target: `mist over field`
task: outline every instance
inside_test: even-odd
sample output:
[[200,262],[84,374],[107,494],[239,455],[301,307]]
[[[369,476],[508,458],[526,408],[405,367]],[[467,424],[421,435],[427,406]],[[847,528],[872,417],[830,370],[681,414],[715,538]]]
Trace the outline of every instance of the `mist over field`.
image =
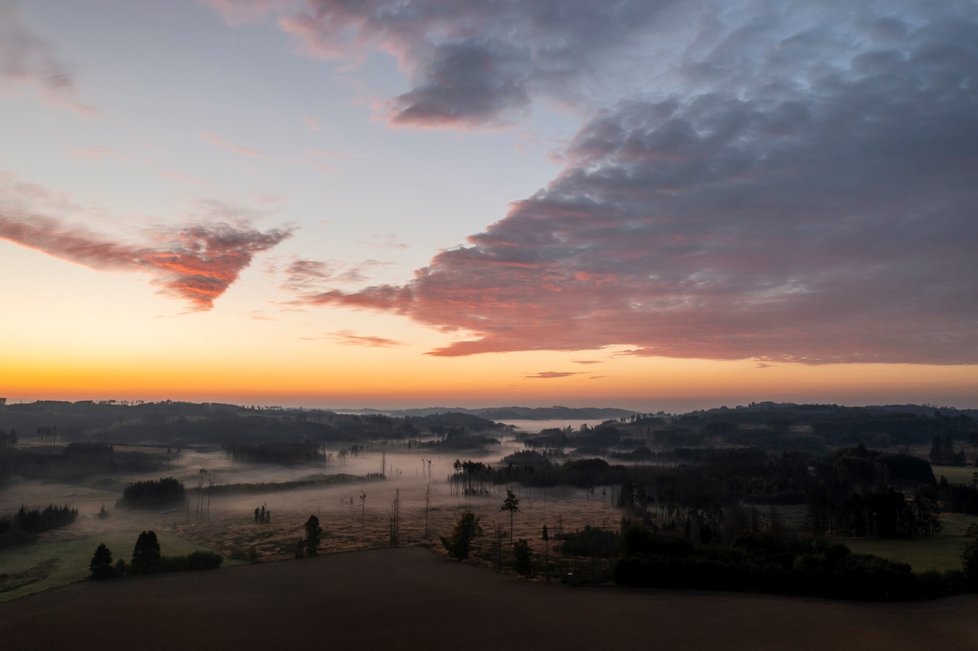
[[[845,649],[865,612],[833,600],[893,601],[939,599],[933,614],[951,648],[968,648],[978,637],[959,617],[975,608],[969,550],[978,531],[978,490],[970,472],[978,432],[972,412],[910,405],[856,408],[768,403],[679,414],[632,414],[609,420],[518,420],[500,424],[464,412],[393,416],[192,404],[38,403],[0,409],[0,516],[8,519],[0,541],[0,615],[17,612],[16,639],[29,640],[34,608],[68,594],[66,585],[96,578],[96,546],[106,545],[115,563],[107,585],[152,585],[140,569],[142,538],[153,531],[165,566],[192,570],[187,558],[214,558],[224,568],[179,580],[215,588],[227,581],[258,581],[258,585],[303,584],[295,600],[364,600],[367,588],[346,587],[336,594],[335,569],[321,576],[319,568],[360,566],[361,560],[322,565],[314,556],[388,550],[387,556],[365,556],[364,585],[404,582],[408,593],[437,579],[442,597],[465,601],[470,579],[444,572],[415,555],[393,554],[414,546],[443,562],[453,557],[489,576],[519,578],[524,588],[584,589],[588,611],[602,614],[607,639],[647,639],[648,631],[618,616],[648,599],[628,587],[681,588],[683,621],[699,621],[719,597],[696,596],[701,589],[777,593],[758,605],[798,631],[816,626],[818,611],[837,623],[821,632]],[[918,636],[905,626],[915,606],[874,606],[868,637],[895,649]],[[747,648],[776,648],[783,635],[740,616],[725,625]],[[78,510],[75,519],[32,533],[21,514],[48,508]],[[669,619],[653,634],[696,649],[699,626],[679,626]],[[419,610],[416,625],[449,634],[450,629]],[[238,579],[259,566],[284,568],[271,578]],[[265,634],[259,631],[234,645],[255,649]],[[509,597],[516,608],[536,592],[514,592]],[[823,605],[792,601],[793,595],[820,596]],[[746,604],[734,599],[723,606],[745,614]],[[94,649],[106,640],[95,634],[87,638]],[[572,621],[562,621],[561,632],[575,630]],[[661,615],[664,602],[649,606]]]
[[[0,488],[0,514],[12,514],[22,507],[33,508],[65,504],[79,511],[74,523],[37,535],[30,557],[16,555],[14,548],[0,549],[0,556],[14,575],[26,573],[32,582],[14,577],[0,595],[5,600],[48,586],[51,570],[43,559],[70,543],[76,558],[60,560],[62,580],[78,580],[87,576],[87,564],[81,557],[102,541],[112,540],[114,558],[128,560],[138,533],[150,529],[171,536],[181,551],[196,547],[214,550],[235,562],[292,559],[304,520],[314,514],[323,525],[322,552],[364,549],[391,544],[390,518],[397,499],[400,544],[437,545],[438,536],[448,533],[460,510],[472,509],[480,514],[486,533],[509,526],[498,505],[505,487],[489,485],[478,495],[465,495],[450,481],[460,458],[494,464],[525,447],[515,436],[544,429],[552,423],[525,421],[516,429],[498,426],[493,438],[441,452],[438,448],[439,437],[429,434],[414,440],[372,440],[348,444],[326,443],[316,446],[314,458],[285,463],[266,463],[243,460],[226,445],[201,443],[71,443],[80,436],[63,431],[61,440],[21,435],[18,447],[34,465],[22,468],[30,477],[19,476],[17,465],[5,468],[10,474]],[[524,487],[511,483],[522,504],[514,535],[537,540],[544,522],[555,528],[579,528],[587,524],[614,527],[618,517],[612,489],[604,488],[595,495],[575,487]],[[127,486],[170,476],[184,486],[185,500],[162,508],[128,508],[119,503]],[[111,469],[115,462],[73,476],[71,463],[54,462],[73,450],[89,463],[88,451],[78,445],[96,445],[97,453],[153,466],[151,470]],[[264,439],[271,442],[282,437],[272,425]],[[559,421],[563,427],[576,428],[588,421]],[[152,437],[152,426],[136,438]],[[96,440],[105,441],[107,434],[94,434]],[[111,445],[111,453],[97,447]]]

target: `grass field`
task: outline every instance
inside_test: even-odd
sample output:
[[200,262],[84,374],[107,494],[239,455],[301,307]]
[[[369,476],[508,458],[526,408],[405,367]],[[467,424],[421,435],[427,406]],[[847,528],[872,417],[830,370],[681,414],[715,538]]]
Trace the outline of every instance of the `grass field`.
[[941,476],[945,476],[949,483],[954,483],[972,485],[978,468],[971,466],[950,466],[932,465],[932,469],[936,480],[940,481]]
[[842,540],[854,553],[874,554],[892,560],[910,564],[914,571],[936,570],[941,571],[961,569],[961,551],[967,539],[963,535],[969,524],[978,523],[978,516],[948,513],[941,516],[943,528],[940,534],[930,538],[906,540],[894,540],[859,538],[848,538]]
[[[6,602],[26,595],[77,582],[89,576],[89,563],[98,543],[105,543],[111,550],[114,562],[121,558],[129,562],[139,531],[134,530],[129,532],[113,532],[98,536],[68,540],[44,541],[0,550],[0,602]],[[172,533],[157,531],[163,556],[185,555],[204,548]]]

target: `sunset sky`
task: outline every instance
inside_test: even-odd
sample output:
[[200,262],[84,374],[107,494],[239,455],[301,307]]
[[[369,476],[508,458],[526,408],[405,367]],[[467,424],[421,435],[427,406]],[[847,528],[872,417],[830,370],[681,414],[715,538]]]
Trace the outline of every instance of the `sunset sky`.
[[338,408],[427,406],[590,405],[673,411],[765,400],[853,404],[918,403],[978,408],[978,5],[973,0],[909,1],[615,0],[0,0],[0,396],[10,399],[173,399]]

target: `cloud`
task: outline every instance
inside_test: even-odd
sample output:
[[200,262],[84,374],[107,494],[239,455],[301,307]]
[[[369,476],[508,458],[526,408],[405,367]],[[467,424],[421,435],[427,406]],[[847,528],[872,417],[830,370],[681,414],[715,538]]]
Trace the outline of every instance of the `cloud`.
[[[537,349],[584,350],[619,344],[635,355],[821,363],[846,362],[978,363],[978,219],[978,18],[973,4],[952,2],[935,6],[899,2],[879,14],[867,3],[843,18],[822,5],[777,8],[745,2],[735,11],[702,17],[686,45],[654,68],[676,83],[609,106],[584,124],[564,154],[565,168],[547,188],[515,204],[503,219],[470,238],[467,246],[439,253],[406,284],[373,286],[352,293],[331,289],[302,298],[307,303],[384,310],[473,336],[432,352],[448,356]],[[388,24],[362,17],[347,27],[367,39],[386,38]]]
[[110,156],[113,154],[113,150],[108,147],[96,145],[92,146],[74,149],[70,152],[73,157],[88,160],[101,160]]
[[252,23],[258,23],[264,20],[270,15],[292,4],[292,0],[200,0],[200,2],[216,11],[227,24],[235,26]]
[[228,142],[218,135],[211,132],[203,132],[199,135],[201,139],[221,149],[252,158],[261,158],[262,154],[257,150],[244,146]]
[[379,50],[393,55],[410,79],[412,89],[386,103],[385,116],[393,125],[431,127],[479,127],[505,124],[525,112],[535,94],[578,100],[582,79],[601,84],[613,55],[640,41],[653,41],[661,33],[668,33],[669,23],[658,19],[676,0],[621,0],[612,4],[585,0],[505,0],[493,3],[464,1],[446,3],[440,0],[366,0],[354,3],[343,0],[310,0],[303,11],[287,13],[279,20],[283,28],[297,38],[307,54],[326,59],[363,58],[368,51]]
[[304,116],[302,119],[302,123],[307,130],[311,132],[319,132],[321,129],[321,123],[317,118],[309,116]]
[[207,182],[203,179],[186,174],[177,170],[162,170],[159,174],[163,177],[173,181],[194,186],[199,186],[203,185]]
[[17,10],[9,4],[0,4],[0,83],[0,87],[13,88],[25,86],[35,88],[46,103],[87,115],[98,113],[93,107],[81,101],[73,76],[69,68],[57,55],[53,47],[23,22]]
[[331,283],[361,283],[366,281],[368,270],[386,264],[376,260],[367,260],[351,265],[338,261],[331,261],[327,262],[307,259],[294,259],[284,271],[287,277],[283,284],[283,288],[290,291],[305,295],[321,290],[325,286]]
[[372,248],[389,249],[395,249],[404,250],[408,248],[408,245],[400,241],[400,236],[395,233],[375,233],[369,235],[367,241],[362,241],[359,243]]
[[576,375],[580,375],[580,373],[572,372],[545,371],[526,375],[524,377],[528,379],[557,379]]
[[570,360],[574,363],[584,365],[588,365],[598,364],[602,363],[598,360]]
[[[76,209],[66,199],[43,189],[13,182],[13,176],[0,176],[0,238],[55,257],[99,270],[136,271],[148,273],[161,291],[186,301],[196,310],[210,309],[258,253],[270,249],[291,235],[291,229],[255,230],[240,220],[234,223],[203,221],[169,229],[158,229],[152,233],[152,243],[142,245],[118,241],[92,232],[83,227],[50,217],[24,205],[26,201],[32,206]],[[224,215],[235,213],[224,204],[212,202],[209,207]]]
[[351,345],[371,347],[389,347],[403,345],[400,341],[378,336],[359,335],[347,330],[332,332],[328,336],[335,341],[344,345]]

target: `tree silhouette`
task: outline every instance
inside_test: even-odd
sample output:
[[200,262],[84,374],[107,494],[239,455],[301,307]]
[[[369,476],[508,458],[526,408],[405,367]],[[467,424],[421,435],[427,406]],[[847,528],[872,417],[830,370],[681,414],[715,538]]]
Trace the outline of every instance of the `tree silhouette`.
[[159,543],[156,535],[154,531],[143,531],[138,537],[133,551],[131,567],[133,573],[150,573],[159,571],[161,564],[161,552]]
[[511,527],[510,531],[511,535],[511,545],[513,542],[513,525],[515,512],[519,511],[519,498],[511,491],[507,489],[507,496],[502,505],[501,510],[509,512],[511,521]]
[[306,534],[305,541],[305,550],[307,556],[316,556],[318,552],[318,548],[322,532],[319,520],[315,515],[310,515],[305,524],[305,530]]
[[962,551],[962,566],[966,580],[974,585],[978,585],[978,539],[971,539],[964,547]]
[[455,524],[451,537],[441,537],[441,541],[450,556],[463,561],[468,556],[472,538],[483,533],[479,524],[479,518],[470,511],[464,511]]
[[112,577],[115,574],[112,566],[112,556],[110,551],[103,542],[96,549],[90,562],[91,579],[103,579]]
[[531,552],[528,541],[524,539],[520,539],[513,544],[514,558],[514,570],[518,573],[527,577],[532,576],[533,572],[532,552]]
[[550,537],[548,527],[545,523],[542,529],[541,539],[544,541],[545,559],[545,568],[544,572],[545,576],[545,581],[549,582],[549,543]]

